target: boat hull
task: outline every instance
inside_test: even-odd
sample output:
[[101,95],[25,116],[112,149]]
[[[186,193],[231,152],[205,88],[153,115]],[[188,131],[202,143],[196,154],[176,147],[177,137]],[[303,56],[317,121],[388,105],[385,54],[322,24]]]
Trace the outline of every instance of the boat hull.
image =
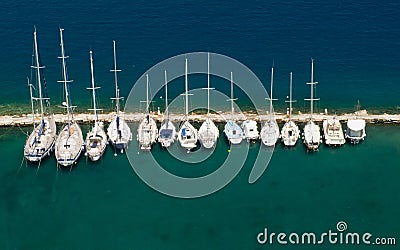
[[170,121],[165,121],[162,125],[159,131],[158,140],[162,147],[167,148],[175,141],[176,135],[176,129],[172,122]]
[[127,141],[111,141],[113,145],[116,149],[121,150],[122,153],[123,151],[123,150],[127,149],[129,144]]
[[259,135],[258,129],[257,126],[257,121],[247,120],[242,123],[242,128],[244,136],[244,138],[248,141],[258,140],[260,136]]
[[281,137],[281,139],[284,145],[288,147],[292,147],[295,146],[300,136],[300,131],[297,125],[292,121],[287,121],[282,128]]
[[104,127],[102,122],[98,122],[87,135],[85,145],[85,155],[92,161],[96,161],[100,159],[104,153],[106,149],[107,143],[107,138],[106,134],[103,129],[103,127]]
[[33,153],[29,153],[25,154],[25,157],[28,161],[33,162],[39,162],[45,157],[50,155],[54,148],[54,142],[47,150],[42,153],[37,154]]
[[75,121],[69,125],[71,126],[66,125],[61,131],[56,141],[55,146],[55,154],[58,165],[65,167],[74,165],[78,159],[81,154],[82,150],[84,146],[84,142],[82,132],[80,127]]
[[56,137],[56,125],[54,120],[51,116],[50,118],[45,118],[41,124],[35,127],[35,128],[27,139],[24,148],[24,155],[27,160],[31,162],[38,162],[42,160],[45,156],[49,156],[52,151],[53,151],[55,143]]
[[156,142],[157,140],[158,135],[158,131],[157,126],[154,120],[148,116],[146,116],[139,125],[137,137],[140,147],[141,150],[151,150],[152,144]]
[[321,142],[320,130],[319,126],[314,123],[315,122],[310,121],[305,125],[304,132],[304,138],[303,142],[307,148],[307,149],[311,151],[317,151]]
[[260,135],[262,143],[266,146],[271,147],[275,145],[280,136],[278,124],[274,121],[267,121],[263,127],[262,127]]
[[70,155],[64,154],[66,155],[60,155],[60,157],[57,161],[58,166],[67,167],[73,166],[77,161],[78,160],[81,153],[82,149],[74,156],[76,157],[71,158]]
[[219,136],[219,131],[215,124],[214,123],[210,118],[208,118],[204,121],[199,130],[199,139],[201,143],[201,144],[204,148],[209,149],[213,148],[216,144],[217,140]]
[[132,134],[130,129],[126,121],[118,116],[116,116],[112,121],[109,126],[107,130],[107,135],[111,144],[117,149],[122,151],[127,148],[129,143],[132,139]]
[[198,136],[198,132],[197,131],[193,126],[192,124],[191,124],[187,121],[185,121],[181,127],[179,132],[178,135],[178,139],[182,147],[188,150],[190,150],[196,147],[197,147]]
[[229,143],[234,144],[239,144],[242,142],[243,136],[243,131],[239,125],[235,122],[232,120],[228,120],[226,124],[225,123],[224,132],[225,136],[229,142]]
[[345,138],[349,140],[352,144],[357,144],[364,140],[366,136],[365,127],[365,120],[355,119],[353,120],[348,120],[347,123],[347,127],[345,135]]
[[335,119],[330,119],[328,120],[324,120],[323,125],[324,136],[326,145],[334,147],[341,146],[345,143],[345,138],[340,121]]

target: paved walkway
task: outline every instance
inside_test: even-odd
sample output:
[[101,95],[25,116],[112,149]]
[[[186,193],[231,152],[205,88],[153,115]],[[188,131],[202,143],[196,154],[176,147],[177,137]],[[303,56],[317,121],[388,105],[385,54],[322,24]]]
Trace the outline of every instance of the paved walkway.
[[[364,110],[357,112],[357,117],[355,113],[338,115],[336,117],[343,122],[356,117],[365,119],[367,123],[377,123],[400,124],[400,114],[390,114],[370,115]],[[0,117],[0,126],[26,126],[32,124],[32,116],[29,114],[26,115],[12,116],[7,115]],[[235,114],[235,119],[240,121],[241,120],[250,119],[260,121],[264,121],[269,119],[269,115],[259,115],[251,113],[246,113],[242,114]],[[126,121],[135,122],[139,121],[144,118],[144,114],[140,113],[121,113],[121,115]],[[93,115],[88,113],[86,114],[76,114],[74,119],[78,122],[83,123],[90,123],[93,119]],[[223,122],[231,117],[230,113],[221,113],[219,114],[211,114],[212,119],[217,122]],[[296,114],[292,116],[292,120],[299,122],[306,122],[309,118],[309,114]],[[326,119],[333,117],[335,115],[317,114],[313,114],[314,121],[321,122]],[[116,113],[110,113],[108,114],[100,114],[99,119],[106,122],[111,122],[115,114]],[[193,114],[188,116],[190,120],[199,121],[203,121],[206,117],[206,115]],[[175,122],[179,122],[184,118],[184,114],[171,114],[170,119]],[[58,123],[63,123],[66,119],[66,115],[62,114],[54,114],[55,121]],[[284,122],[288,120],[288,116],[284,114],[275,114],[275,119],[279,122]],[[155,113],[151,116],[159,122],[163,121],[163,115]]]

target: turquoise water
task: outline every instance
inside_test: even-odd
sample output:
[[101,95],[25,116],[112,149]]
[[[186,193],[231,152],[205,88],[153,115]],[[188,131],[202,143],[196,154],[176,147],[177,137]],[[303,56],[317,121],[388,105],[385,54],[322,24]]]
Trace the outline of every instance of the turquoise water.
[[[170,249],[259,249],[255,236],[266,227],[273,232],[311,232],[320,233],[335,229],[337,221],[345,221],[350,232],[370,232],[375,236],[397,237],[400,229],[398,209],[400,202],[398,177],[400,173],[398,161],[400,132],[396,126],[370,126],[367,131],[367,140],[356,146],[346,144],[342,148],[334,149],[322,146],[316,154],[307,154],[301,142],[291,151],[278,144],[265,174],[254,184],[250,185],[247,181],[259,145],[252,145],[245,165],[237,177],[227,186],[215,194],[197,199],[181,199],[165,196],[146,186],[135,174],[124,155],[115,156],[109,147],[100,163],[92,163],[82,157],[72,171],[66,170],[57,171],[54,156],[43,161],[39,170],[34,166],[21,164],[24,137],[18,129],[1,129],[0,148],[6,157],[0,170],[2,202],[0,208],[0,249]],[[210,171],[227,156],[227,145],[223,136],[212,158],[205,163],[207,170],[175,161],[167,165],[168,170],[182,176],[200,176]],[[170,159],[167,152],[156,146],[151,153],[160,161],[165,162]],[[292,246],[291,249],[319,249],[320,246]],[[276,245],[263,245],[267,249],[280,248]],[[364,249],[359,246],[348,246],[344,249]]]
[[[223,54],[238,60],[250,68],[268,89],[272,62],[275,66],[275,97],[280,98],[274,105],[278,111],[285,112],[289,71],[294,73],[293,93],[296,111],[306,112],[309,104],[302,100],[309,97],[310,57],[315,58],[315,79],[319,82],[316,95],[322,99],[316,105],[318,112],[327,107],[330,113],[352,111],[358,99],[370,113],[399,112],[400,76],[400,4],[395,0],[339,1],[232,1],[228,3],[211,1],[70,1],[15,1],[5,0],[0,11],[0,114],[29,112],[29,93],[25,78],[30,75],[33,25],[37,26],[39,45],[53,111],[62,112],[58,106],[63,96],[60,84],[59,39],[58,27],[64,28],[64,41],[69,58],[67,64],[70,79],[75,80],[71,87],[72,100],[80,113],[91,106],[90,93],[84,89],[90,85],[89,50],[93,49],[96,83],[103,88],[98,93],[100,106],[106,110],[113,110],[109,97],[114,95],[113,75],[109,71],[112,67],[112,39],[117,41],[118,65],[123,70],[119,76],[121,95],[126,97],[135,82],[148,68],[165,59],[178,54],[201,51]],[[289,150],[277,145],[267,170],[255,184],[248,184],[248,178],[258,152],[258,144],[252,145],[245,166],[231,183],[216,193],[199,199],[177,199],[160,194],[143,183],[132,169],[125,155],[114,156],[110,146],[101,161],[93,164],[82,157],[72,170],[57,170],[54,156],[43,161],[40,168],[22,161],[25,136],[19,128],[0,128],[0,150],[3,156],[0,172],[0,249],[281,249],[320,249],[324,248],[364,249],[364,246],[297,246],[259,245],[255,238],[266,226],[270,232],[311,232],[320,233],[335,229],[338,221],[346,221],[349,232],[371,232],[374,237],[397,237],[400,230],[398,209],[400,201],[398,177],[400,173],[398,160],[400,134],[398,126],[379,126],[367,125],[367,140],[357,146],[347,145],[336,150],[322,146],[316,154],[307,154],[300,140],[294,149]],[[213,172],[230,152],[222,133],[216,150],[207,162],[190,165],[177,161],[157,146],[151,152],[166,170],[184,177],[197,177]],[[178,96],[183,89],[182,78],[171,82],[170,97]],[[251,103],[241,92],[235,90],[239,107],[251,111]],[[212,78],[212,86],[229,95],[229,84]],[[190,88],[205,87],[205,77],[191,77]],[[164,105],[158,92],[154,107]]]

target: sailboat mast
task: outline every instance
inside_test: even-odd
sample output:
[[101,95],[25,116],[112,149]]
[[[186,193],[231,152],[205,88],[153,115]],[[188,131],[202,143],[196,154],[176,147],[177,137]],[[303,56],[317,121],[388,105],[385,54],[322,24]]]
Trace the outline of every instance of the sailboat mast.
[[167,125],[168,126],[169,117],[168,106],[168,91],[167,82],[168,84],[167,77],[167,72],[165,69],[164,73],[165,81],[165,111],[166,115]]
[[98,118],[96,102],[95,88],[94,75],[93,60],[92,51],[90,51],[90,56],[91,74],[91,79],[92,91],[93,107],[95,118],[95,123],[99,122],[98,121]]
[[41,113],[41,118],[43,121],[44,117],[43,100],[42,96],[41,79],[40,69],[44,67],[40,67],[39,60],[38,45],[37,40],[36,29],[35,27],[34,34],[34,40],[35,58],[35,66],[32,66],[36,69],[37,75],[37,79],[39,94],[39,98]]
[[310,121],[312,121],[313,111],[313,102],[317,100],[319,100],[319,97],[318,99],[314,99],[314,85],[315,85],[319,82],[314,82],[314,59],[311,59],[311,81],[312,82],[306,83],[310,85],[310,99],[305,99],[306,101],[310,101]]
[[270,116],[270,121],[272,121],[272,111],[273,113],[272,109],[273,93],[273,81],[274,69],[272,66],[271,73],[271,84],[270,88],[271,86],[270,92],[271,96],[270,97],[270,112],[269,110]]
[[187,73],[188,75],[188,66],[187,57],[185,60],[185,111],[186,119],[188,119],[188,78]]
[[311,63],[311,81],[310,86],[311,92],[310,109],[310,120],[312,120],[313,110],[313,103],[314,85],[313,87],[314,83],[313,75],[314,65],[314,61],[312,58]]
[[148,93],[149,77],[147,73],[146,76],[146,114],[149,114],[149,100]]
[[231,81],[231,115],[233,120],[234,114],[234,109],[233,100],[234,102],[233,93],[233,73],[232,71],[230,75]]
[[[68,125],[68,129],[70,126],[70,114],[71,110],[70,109],[71,107],[69,101],[69,94],[68,83],[70,82],[72,82],[67,80],[66,61],[64,60],[68,57],[65,56],[65,52],[63,38],[63,30],[65,29],[59,28],[60,34],[61,45],[60,43],[61,49],[61,57],[58,58],[62,59],[62,69],[63,79],[64,80],[60,81],[64,83],[65,95],[65,100],[67,112]],[[70,131],[69,129],[67,130]]]
[[113,44],[114,62],[114,69],[113,69],[109,71],[114,72],[115,89],[116,111],[117,117],[119,114],[120,109],[119,100],[120,100],[119,93],[118,85],[117,72],[118,72],[122,71],[117,69],[116,52],[116,44],[115,40],[113,40]]
[[208,53],[208,57],[207,70],[207,116],[209,116],[210,104],[210,53]]
[[28,77],[27,76],[27,80],[30,92],[31,107],[32,111],[32,118],[34,128],[35,126],[35,122],[34,109],[33,96],[33,92],[32,90],[33,86],[30,82]]
[[292,115],[292,75],[293,75],[291,71],[290,74],[290,87],[289,102],[289,121],[291,121]]

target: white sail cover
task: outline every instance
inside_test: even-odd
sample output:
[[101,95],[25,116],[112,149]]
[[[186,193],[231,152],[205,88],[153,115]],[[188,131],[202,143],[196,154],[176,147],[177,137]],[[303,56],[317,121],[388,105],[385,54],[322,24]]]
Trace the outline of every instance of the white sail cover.
[[366,124],[365,120],[348,120],[347,125],[348,128],[354,131],[360,131],[364,129]]

